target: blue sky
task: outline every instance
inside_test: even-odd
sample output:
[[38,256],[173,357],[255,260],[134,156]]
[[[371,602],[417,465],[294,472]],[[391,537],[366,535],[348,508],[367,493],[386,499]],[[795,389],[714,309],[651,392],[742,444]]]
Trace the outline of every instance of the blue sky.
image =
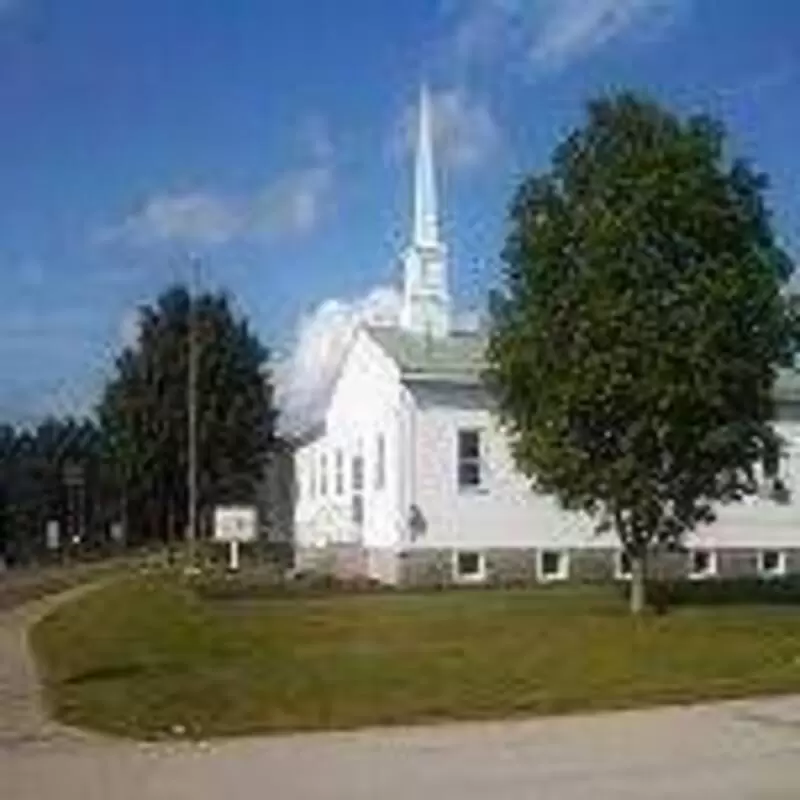
[[169,282],[186,275],[185,253],[202,256],[204,282],[229,288],[266,342],[284,352],[321,302],[336,297],[345,313],[374,286],[388,284],[408,227],[410,167],[403,132],[422,77],[430,81],[437,115],[440,183],[454,290],[462,306],[480,306],[496,273],[507,202],[522,173],[544,167],[555,143],[581,116],[584,100],[600,90],[627,87],[645,89],[681,111],[709,111],[727,123],[736,152],[753,158],[772,178],[771,200],[779,231],[795,254],[800,240],[800,60],[800,5],[791,0],[411,0],[399,4],[372,0],[69,0],[0,0],[0,261],[4,279],[0,302],[0,418],[31,419],[49,410],[66,411],[84,408],[131,328],[133,310]]

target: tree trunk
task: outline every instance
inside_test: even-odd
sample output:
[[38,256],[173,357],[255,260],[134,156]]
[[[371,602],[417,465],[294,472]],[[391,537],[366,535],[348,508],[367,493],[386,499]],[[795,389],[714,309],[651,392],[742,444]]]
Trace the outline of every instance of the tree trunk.
[[646,603],[646,562],[644,554],[639,554],[630,556],[631,570],[630,612],[635,615],[639,615],[644,611]]

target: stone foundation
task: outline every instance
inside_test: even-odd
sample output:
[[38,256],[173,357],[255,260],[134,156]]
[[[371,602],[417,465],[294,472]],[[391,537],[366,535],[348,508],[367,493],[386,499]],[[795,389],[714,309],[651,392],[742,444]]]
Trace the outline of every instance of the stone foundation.
[[[453,571],[453,549],[418,548],[398,554],[397,582],[401,585],[420,586],[443,586],[457,583]],[[539,550],[526,548],[480,549],[485,561],[485,579],[481,582],[492,585],[532,585],[540,582],[537,567]],[[567,582],[606,582],[616,580],[617,550],[610,548],[587,548],[569,550],[569,573]],[[716,578],[758,577],[758,550],[749,548],[718,549]],[[653,579],[674,580],[690,577],[690,553],[677,551],[652,555],[648,562],[648,575]],[[800,574],[800,549],[786,550],[786,574]]]
[[[335,575],[344,578],[367,576],[383,583],[403,586],[438,587],[457,584],[453,570],[453,550],[449,548],[416,548],[397,553],[389,549],[369,549],[357,544],[332,544],[322,548],[299,548],[295,555],[295,569]],[[538,570],[539,550],[532,548],[491,548],[479,551],[484,557],[485,575],[480,583],[492,585],[533,585],[539,583]],[[569,549],[569,573],[566,581],[582,583],[608,582],[616,579],[617,550],[610,548]],[[758,550],[751,548],[717,549],[717,578],[758,577]],[[689,577],[690,556],[683,551],[652,555],[648,563],[648,575],[655,579],[678,579]],[[785,550],[787,574],[800,574],[800,549]]]
[[398,584],[398,558],[395,552],[386,548],[366,548],[361,545],[341,543],[318,548],[297,548],[295,555],[295,570],[330,575],[345,579],[359,577],[369,577],[386,584]]
[[344,578],[358,576],[367,574],[368,568],[367,552],[360,544],[333,544],[318,548],[297,548],[294,568],[298,571],[305,571],[333,575]]

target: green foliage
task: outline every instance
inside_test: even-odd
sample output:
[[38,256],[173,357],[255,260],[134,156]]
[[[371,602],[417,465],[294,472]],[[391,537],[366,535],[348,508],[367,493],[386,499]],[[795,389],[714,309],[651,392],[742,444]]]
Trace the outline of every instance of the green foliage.
[[722,126],[707,117],[679,118],[646,98],[626,94],[589,103],[587,121],[557,148],[548,172],[525,179],[512,203],[502,288],[492,297],[488,381],[496,393],[517,462],[537,490],[554,494],[566,508],[589,512],[602,530],[613,528],[632,557],[643,559],[653,543],[676,544],[685,532],[712,520],[716,503],[735,501],[756,490],[754,465],[775,448],[772,391],[777,365],[791,354],[790,318],[783,289],[791,274],[790,260],[775,242],[763,196],[768,181],[744,162],[727,157]]
[[754,577],[725,579],[681,580],[661,584],[653,582],[651,596],[658,594],[664,597],[664,603],[670,607],[690,606],[747,605],[795,606],[800,604],[800,577],[788,576],[764,578]]
[[[103,467],[101,437],[97,426],[89,420],[47,418],[35,428],[16,428],[6,425],[0,426],[0,554],[14,564],[43,558],[45,554],[45,527],[48,520],[59,520],[64,540],[80,531],[87,536],[82,546],[101,543],[105,534],[105,525],[118,509],[114,507],[115,494]],[[67,504],[67,491],[65,472],[68,467],[81,468],[84,506],[77,512],[82,516],[84,525],[80,526],[74,512],[71,519]]]
[[189,329],[193,317],[197,350],[197,388],[198,498],[201,511],[221,502],[253,502],[274,428],[271,385],[266,367],[268,353],[244,321],[236,318],[225,294],[203,294],[193,302],[185,286],[173,286],[159,296],[155,304],[141,309],[139,338],[135,346],[126,349],[116,361],[116,375],[106,388],[98,411],[106,441],[108,462],[123,488],[131,534],[143,538],[168,538],[185,529],[187,502]]

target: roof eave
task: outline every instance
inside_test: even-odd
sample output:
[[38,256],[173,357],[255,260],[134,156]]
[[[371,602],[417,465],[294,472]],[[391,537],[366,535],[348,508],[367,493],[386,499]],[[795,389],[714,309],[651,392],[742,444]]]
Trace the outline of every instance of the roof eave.
[[448,383],[462,385],[481,385],[482,381],[479,375],[475,374],[420,371],[405,371],[401,374],[403,382],[426,383]]

